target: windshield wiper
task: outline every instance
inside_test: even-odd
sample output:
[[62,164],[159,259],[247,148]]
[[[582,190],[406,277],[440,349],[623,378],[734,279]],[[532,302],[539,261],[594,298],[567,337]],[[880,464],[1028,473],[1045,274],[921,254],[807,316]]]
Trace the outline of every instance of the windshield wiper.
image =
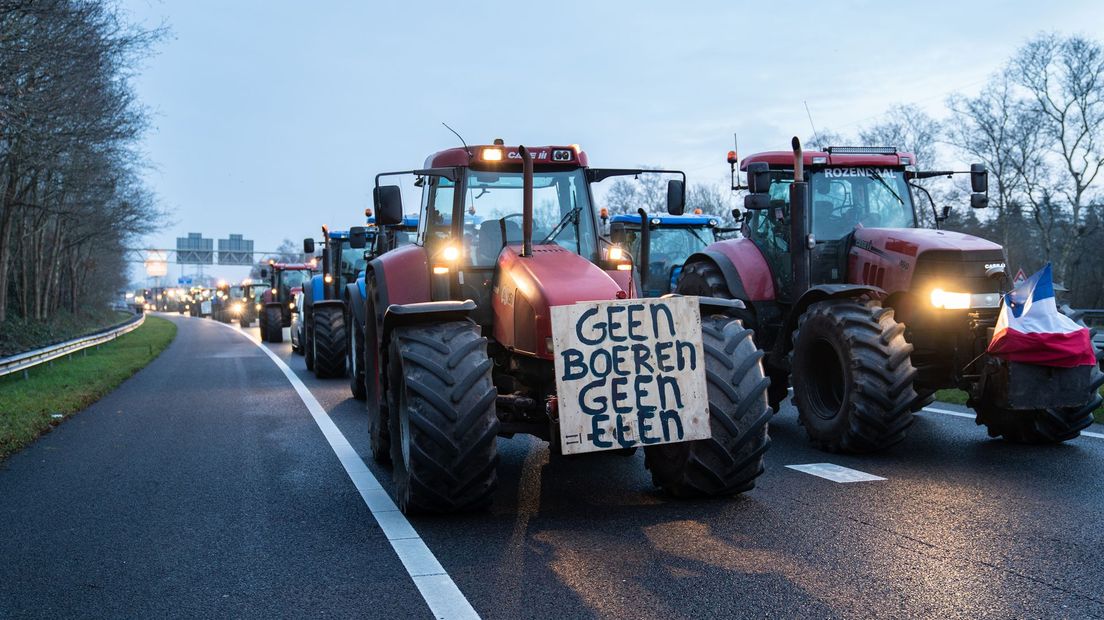
[[902,206],[904,202],[900,196],[883,178],[876,170],[870,169],[868,172],[868,176],[876,180],[884,186]]
[[538,245],[546,244],[553,240],[566,226],[568,222],[573,221],[577,224],[578,218],[581,208],[576,206],[563,216],[563,217],[553,229]]

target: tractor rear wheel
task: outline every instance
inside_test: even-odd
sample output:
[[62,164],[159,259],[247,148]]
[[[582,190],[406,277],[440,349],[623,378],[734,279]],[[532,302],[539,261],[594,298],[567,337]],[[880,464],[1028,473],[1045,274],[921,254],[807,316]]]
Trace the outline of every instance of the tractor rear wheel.
[[755,347],[750,329],[744,329],[738,321],[726,316],[715,315],[701,318],[712,438],[645,447],[645,465],[652,473],[654,483],[677,497],[714,496],[730,495],[753,489],[756,478],[763,472],[763,456],[769,445],[767,425],[771,416],[766,395],[769,382],[764,376],[761,361],[764,354]]
[[351,392],[354,398],[362,401],[366,399],[364,363],[364,342],[363,329],[354,312],[352,316],[352,327],[349,334],[349,341],[347,347],[347,364],[349,371]]
[[310,341],[315,375],[319,378],[335,378],[344,376],[346,369],[346,349],[347,339],[343,308],[335,306],[328,305],[314,308],[312,319],[314,329]]
[[[719,267],[712,262],[703,260],[687,264],[681,271],[676,291],[684,295],[708,296],[726,299],[737,299],[730,289]],[[765,363],[763,368],[771,382],[768,392],[768,401],[775,413],[779,410],[781,402],[788,397],[788,373],[780,369],[776,369]],[[747,301],[742,300],[748,308],[731,311],[733,316],[741,320],[742,325],[758,334],[758,325],[756,316]],[[760,342],[761,335],[754,341],[759,348],[769,349],[770,347]]]
[[268,342],[275,343],[283,342],[281,310],[279,306],[272,305],[264,308],[263,334],[263,339]]
[[910,361],[912,347],[903,337],[905,326],[895,320],[893,310],[875,301],[844,299],[818,302],[810,306],[801,317],[793,338],[793,366],[794,401],[799,413],[799,419],[815,447],[832,452],[866,453],[887,448],[903,440],[913,420],[912,409],[918,397],[913,385],[917,373]]
[[368,282],[369,300],[366,307],[366,323],[364,337],[364,386],[366,397],[366,407],[368,419],[370,445],[374,461],[381,464],[389,464],[391,456],[390,430],[389,426],[387,404],[382,391],[385,380],[380,371],[380,345],[377,328],[377,317],[374,300],[374,279],[370,277]]
[[392,334],[387,366],[388,390],[395,486],[399,508],[405,513],[452,512],[482,508],[490,504],[497,482],[497,453],[496,438],[499,426],[495,411],[496,392],[491,379],[492,363],[486,352],[486,338],[482,337],[478,326],[470,321],[454,321],[445,323],[396,328]]

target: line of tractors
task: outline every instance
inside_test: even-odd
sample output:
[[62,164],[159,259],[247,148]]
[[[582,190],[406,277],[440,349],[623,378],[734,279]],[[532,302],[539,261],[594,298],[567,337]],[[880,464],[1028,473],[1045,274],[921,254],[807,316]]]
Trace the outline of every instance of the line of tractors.
[[[795,137],[789,150],[728,157],[734,190],[746,191],[743,208],[730,217],[685,214],[685,174],[674,170],[592,167],[578,145],[509,146],[501,142],[440,150],[420,167],[377,174],[373,190],[374,218],[341,232],[323,227],[321,239],[303,241],[308,264],[270,263],[259,282],[225,289],[212,316],[248,325],[257,317],[264,341],[280,342],[289,327],[293,348],[319,378],[349,378],[352,396],[365,402],[372,458],[393,468],[398,505],[405,512],[451,512],[487,506],[496,487],[497,437],[526,433],[547,441],[554,457],[580,449],[565,449],[565,428],[580,415],[591,432],[571,439],[629,454],[641,447],[654,483],[677,497],[732,495],[752,488],[763,469],[769,422],[791,390],[800,421],[814,445],[829,452],[864,453],[886,449],[904,439],[915,416],[941,388],[960,388],[990,436],[1027,444],[1069,441],[1092,422],[1104,376],[1097,367],[1025,369],[986,353],[1004,296],[1012,287],[1002,247],[983,239],[942,229],[950,208],[938,209],[920,179],[967,175],[972,209],[987,207],[987,171],[979,164],[966,171],[918,170],[912,153],[882,147],[835,147],[805,152]],[[596,186],[609,178],[666,175],[666,213],[609,214],[596,206]],[[647,383],[703,386],[693,397],[701,399],[706,439],[684,440],[654,431],[648,420],[677,412],[678,404],[655,407]],[[693,345],[688,366],[664,365],[657,319],[654,335],[632,319],[673,299],[689,297],[698,309],[672,321],[672,333]],[[576,349],[557,350],[557,342],[597,342],[596,332],[609,341],[592,352],[588,368],[596,375],[577,402],[560,397]],[[555,308],[587,303],[599,321],[568,329]],[[397,177],[411,178],[422,193],[417,217],[406,216]],[[921,209],[930,209],[935,228],[921,228]],[[1030,384],[1026,401],[1011,379]]]

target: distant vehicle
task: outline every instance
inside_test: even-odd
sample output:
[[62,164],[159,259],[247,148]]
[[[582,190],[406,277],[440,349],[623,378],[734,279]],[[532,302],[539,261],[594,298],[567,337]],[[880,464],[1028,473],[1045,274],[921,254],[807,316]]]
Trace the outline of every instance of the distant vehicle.
[[292,348],[292,352],[301,355],[305,353],[303,348],[305,327],[303,319],[303,308],[305,295],[301,294],[301,288],[299,293],[295,294],[295,308],[292,313],[291,318],[290,335]]
[[[703,250],[717,239],[716,234],[719,224],[719,218],[702,215],[688,215],[648,214],[641,208],[637,214],[614,215],[610,222],[610,238],[617,246],[630,255],[636,267],[641,296],[656,297],[673,292],[684,264],[689,256]],[[641,225],[646,221],[648,226]]]

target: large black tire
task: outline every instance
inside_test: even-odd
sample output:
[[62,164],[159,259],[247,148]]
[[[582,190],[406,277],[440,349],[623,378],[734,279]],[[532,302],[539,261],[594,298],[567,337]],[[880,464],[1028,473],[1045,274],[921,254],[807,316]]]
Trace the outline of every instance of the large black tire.
[[263,336],[264,340],[271,343],[280,343],[283,341],[281,309],[277,306],[272,305],[264,307]]
[[345,376],[346,366],[346,352],[347,338],[343,308],[336,306],[316,306],[313,311],[312,323],[314,327],[310,344],[313,355],[313,369],[317,378],[339,378]]
[[349,341],[347,345],[347,364],[349,372],[351,393],[355,399],[362,401],[366,400],[364,361],[365,350],[364,345],[364,332],[363,327],[357,319],[355,313],[350,313],[352,317],[352,325],[349,331]]
[[665,444],[645,447],[645,465],[652,472],[653,482],[677,497],[716,496],[730,495],[753,489],[756,479],[763,471],[763,456],[769,445],[767,426],[771,416],[766,397],[769,380],[765,378],[761,362],[763,353],[756,348],[751,330],[743,328],[739,321],[726,316],[703,316],[702,328],[710,417],[711,439]]
[[239,324],[240,328],[245,329],[249,327],[250,326],[250,322],[245,319],[243,314],[243,316],[239,318]]
[[[726,299],[737,299],[736,295],[730,290],[721,270],[714,262],[701,260],[687,264],[681,271],[676,290],[679,294],[716,297]],[[764,370],[771,382],[767,392],[769,405],[776,413],[780,408],[781,402],[788,397],[788,374],[785,370],[773,368],[768,364],[764,364]],[[747,308],[730,311],[734,317],[740,319],[743,326],[759,335],[759,328],[757,319],[749,301],[741,299]],[[761,342],[759,337],[753,337],[756,345],[763,349],[769,349],[769,345]]]
[[392,334],[387,364],[388,391],[392,443],[391,447],[397,503],[404,513],[445,513],[484,508],[490,504],[497,482],[497,453],[496,438],[499,426],[495,411],[496,392],[491,379],[492,363],[486,352],[486,341],[477,325],[469,321],[451,322],[396,328]]
[[1050,444],[1064,442],[1078,437],[1081,431],[1094,423],[1094,412],[1104,401],[1099,392],[1104,383],[1104,375],[1099,368],[1104,352],[1094,346],[1098,364],[1090,369],[1090,391],[1085,404],[1079,407],[1057,407],[1035,410],[1011,410],[998,407],[994,403],[1002,399],[995,395],[984,394],[980,400],[973,399],[967,404],[975,410],[977,424],[986,426],[989,437],[1001,437],[1010,442],[1029,444]]
[[879,302],[854,299],[837,299],[813,303],[801,317],[794,336],[793,363],[794,402],[799,412],[799,418],[813,444],[820,449],[832,452],[865,453],[885,449],[903,440],[914,419],[912,408],[918,397],[913,385],[917,372],[911,364],[910,355],[913,348],[903,337],[905,326],[895,320],[893,309],[881,307]]
[[385,381],[381,371],[381,359],[380,342],[378,336],[378,319],[375,302],[374,280],[370,277],[368,283],[368,301],[366,307],[366,322],[364,337],[365,353],[363,358],[365,367],[364,374],[365,399],[369,430],[369,436],[373,459],[380,464],[390,464],[391,453],[390,428],[388,415],[387,400],[383,392]]

